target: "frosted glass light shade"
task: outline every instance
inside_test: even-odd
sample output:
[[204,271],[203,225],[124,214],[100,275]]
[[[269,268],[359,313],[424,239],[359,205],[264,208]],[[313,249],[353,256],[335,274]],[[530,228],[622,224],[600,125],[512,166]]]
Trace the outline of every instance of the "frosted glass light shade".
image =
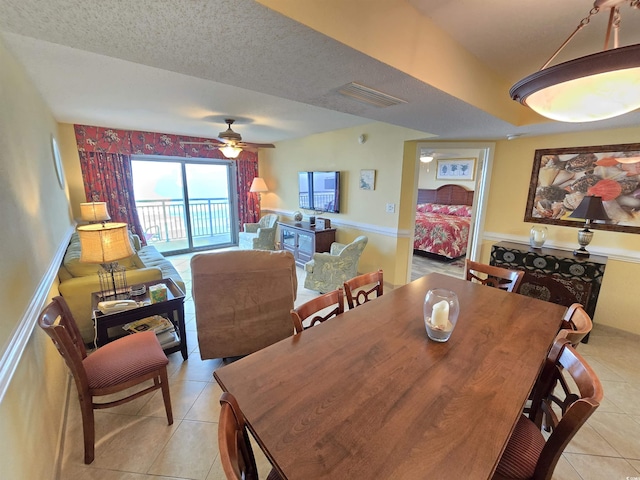
[[80,209],[81,219],[85,221],[92,222],[98,222],[110,220],[110,216],[108,212],[106,202],[88,202],[86,203],[80,203]]
[[588,122],[612,118],[640,108],[640,44],[612,49],[582,57],[535,72],[517,83],[511,88],[510,94],[513,99],[529,107],[545,117],[564,122]]
[[80,226],[77,229],[81,245],[81,262],[107,264],[130,256],[134,254],[129,237],[127,224],[123,223],[108,223],[104,224],[95,224]]
[[242,148],[230,145],[229,145],[219,148],[219,149],[223,154],[226,158],[237,158],[240,153],[242,150]]
[[551,86],[530,95],[526,100],[526,104],[539,114],[552,119],[565,122],[585,122],[601,120],[618,116],[640,108],[640,67],[599,74],[574,80]]

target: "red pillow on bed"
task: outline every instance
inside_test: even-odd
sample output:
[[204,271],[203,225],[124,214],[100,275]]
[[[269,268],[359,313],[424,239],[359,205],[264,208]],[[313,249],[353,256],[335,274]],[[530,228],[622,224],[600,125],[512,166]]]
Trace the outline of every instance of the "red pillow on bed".
[[439,213],[439,214],[456,216],[469,217],[471,216],[471,206],[463,205],[448,205],[438,204],[427,203],[423,204],[417,204],[417,212],[424,213]]

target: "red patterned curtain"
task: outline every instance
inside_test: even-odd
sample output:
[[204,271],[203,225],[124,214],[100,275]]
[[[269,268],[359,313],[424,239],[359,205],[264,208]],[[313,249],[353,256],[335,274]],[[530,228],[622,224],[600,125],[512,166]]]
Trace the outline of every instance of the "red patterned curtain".
[[131,156],[114,153],[94,152],[79,152],[81,169],[85,188],[85,194],[87,201],[106,202],[112,221],[117,222],[127,223],[132,232],[138,234],[142,243],[146,243],[138,217],[134,195],[131,164]]
[[[189,141],[217,143],[217,140],[197,137],[190,137],[151,132],[121,130],[92,126],[75,125],[76,140],[81,158],[86,153],[110,153],[124,155],[158,155],[193,158],[213,158],[227,160],[217,148],[206,145],[185,145],[181,142]],[[236,160],[237,172],[238,210],[237,215],[239,227],[241,231],[243,224],[257,222],[260,217],[260,211],[257,195],[249,192],[253,178],[258,175],[257,153],[243,151]],[[140,228],[135,209],[128,208],[130,213],[135,213],[136,224]],[[129,195],[134,202],[132,188]],[[99,192],[103,199],[105,192]],[[87,192],[87,199],[93,198]],[[128,176],[131,177],[130,163]],[[85,179],[85,191],[89,192],[87,188]]]
[[[242,231],[244,223],[256,223],[260,218],[260,206],[257,193],[251,193],[250,189],[253,179],[258,176],[258,166],[256,162],[242,158],[245,152],[243,150],[237,160],[237,175],[239,218],[239,230]],[[244,199],[244,202],[239,200]]]

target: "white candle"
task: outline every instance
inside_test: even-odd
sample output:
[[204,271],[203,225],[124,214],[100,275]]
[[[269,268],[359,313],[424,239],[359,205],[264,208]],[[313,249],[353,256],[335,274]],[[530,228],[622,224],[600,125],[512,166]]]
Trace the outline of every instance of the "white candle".
[[446,300],[442,300],[433,306],[432,311],[431,323],[436,327],[444,329],[448,323],[449,309],[449,305]]
[[539,230],[535,230],[534,233],[534,241],[538,243],[543,241],[543,231]]

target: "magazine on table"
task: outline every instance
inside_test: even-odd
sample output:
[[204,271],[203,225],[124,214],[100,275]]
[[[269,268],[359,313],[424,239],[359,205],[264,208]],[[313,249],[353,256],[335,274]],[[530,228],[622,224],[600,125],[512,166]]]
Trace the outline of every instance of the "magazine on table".
[[157,335],[171,330],[175,330],[172,322],[166,318],[160,315],[153,315],[155,316],[148,317],[125,324],[122,328],[129,333],[136,333],[144,331],[153,331]]

